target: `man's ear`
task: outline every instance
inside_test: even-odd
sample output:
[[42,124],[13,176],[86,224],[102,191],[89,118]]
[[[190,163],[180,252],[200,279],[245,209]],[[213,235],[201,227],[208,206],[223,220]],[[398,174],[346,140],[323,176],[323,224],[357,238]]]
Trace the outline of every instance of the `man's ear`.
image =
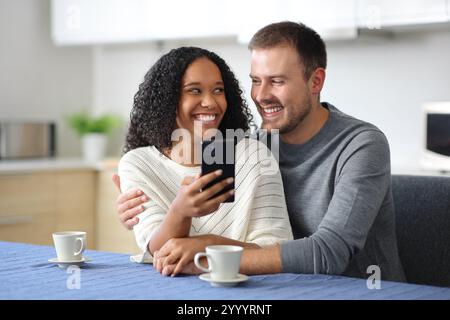
[[314,94],[320,95],[320,93],[324,85],[325,77],[326,77],[326,73],[325,69],[321,68],[316,68],[318,69],[315,69],[311,76],[309,81],[311,90],[311,93]]

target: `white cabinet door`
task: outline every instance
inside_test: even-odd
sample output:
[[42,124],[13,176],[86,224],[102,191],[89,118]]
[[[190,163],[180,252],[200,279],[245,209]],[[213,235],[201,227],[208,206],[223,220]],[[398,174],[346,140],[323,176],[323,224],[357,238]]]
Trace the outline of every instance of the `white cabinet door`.
[[52,0],[52,36],[55,43],[60,45],[116,43],[125,42],[206,37],[231,36],[237,36],[243,42],[247,42],[258,29],[269,23],[287,20],[302,22],[315,29],[325,37],[342,35],[343,30],[356,34],[355,5],[355,0],[324,0],[320,1],[306,0],[281,0],[277,1],[269,0],[156,0]]
[[246,0],[239,4],[239,11],[241,27],[238,31],[238,40],[242,42],[248,42],[253,34],[260,28],[270,23],[286,20],[303,23],[317,31],[324,39],[350,38],[356,37],[356,0],[323,0],[319,1],[309,0],[281,0],[277,1],[267,0]]
[[153,12],[149,18],[149,25],[152,30],[148,30],[154,39],[169,39],[192,38],[205,37],[230,36],[235,35],[239,26],[233,17],[237,2],[236,0],[193,0],[189,1],[185,0],[171,0],[163,1],[153,1]]
[[234,0],[229,1],[217,0],[195,0],[189,1],[181,0],[52,0],[52,36],[55,43],[59,45],[90,44],[112,43],[174,39],[236,35],[239,24],[234,18],[238,1]]
[[152,2],[136,0],[52,0],[52,36],[55,43],[59,45],[86,44],[106,43],[115,42],[124,42],[149,39],[151,35],[147,34],[146,21],[146,16],[150,13],[149,6]]
[[365,28],[374,29],[391,26],[412,25],[418,25],[423,24],[444,22],[449,21],[449,14],[448,10],[449,0],[365,0],[359,0],[357,10],[358,22],[358,26]]
[[285,0],[134,0],[52,0],[52,35],[55,43],[61,45],[114,43],[156,40],[225,36],[237,36],[240,41],[246,43],[257,30],[267,24],[284,20],[302,22],[316,30],[326,39],[354,38],[357,33],[357,28],[377,28],[400,25],[414,25],[449,21],[450,0]]

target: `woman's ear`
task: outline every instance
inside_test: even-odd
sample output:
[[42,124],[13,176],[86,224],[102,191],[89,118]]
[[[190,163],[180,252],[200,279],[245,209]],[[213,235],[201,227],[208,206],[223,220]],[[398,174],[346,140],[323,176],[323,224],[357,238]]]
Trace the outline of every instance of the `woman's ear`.
[[178,110],[177,108],[176,115],[176,122],[175,120],[176,125],[174,126],[177,126],[173,129],[176,129],[181,128],[181,124],[180,123]]

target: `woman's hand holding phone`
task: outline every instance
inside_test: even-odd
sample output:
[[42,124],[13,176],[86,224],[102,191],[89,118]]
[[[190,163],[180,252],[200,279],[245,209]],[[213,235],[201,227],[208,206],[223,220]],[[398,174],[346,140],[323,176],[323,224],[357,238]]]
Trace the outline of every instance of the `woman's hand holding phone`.
[[203,176],[198,176],[194,177],[190,176],[184,178],[181,183],[181,187],[176,197],[170,206],[169,210],[183,217],[199,217],[207,215],[213,212],[219,208],[220,204],[226,200],[235,193],[233,189],[223,194],[214,196],[229,185],[233,183],[234,178],[223,179],[212,186],[206,189],[203,188],[212,181],[222,175],[222,170],[217,170]]

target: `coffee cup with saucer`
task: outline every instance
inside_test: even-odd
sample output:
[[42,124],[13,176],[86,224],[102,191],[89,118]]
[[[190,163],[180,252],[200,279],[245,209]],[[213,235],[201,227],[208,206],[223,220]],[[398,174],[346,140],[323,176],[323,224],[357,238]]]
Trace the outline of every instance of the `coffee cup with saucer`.
[[241,282],[248,280],[248,276],[243,274],[237,274],[236,278],[232,279],[212,279],[210,273],[205,273],[198,276],[201,280],[210,282],[213,287],[230,287],[235,286]]
[[[195,255],[194,260],[195,265],[202,271],[207,272],[198,277],[202,280],[210,282],[212,286],[219,287],[217,286],[228,287],[234,286],[239,283],[247,280],[248,276],[239,273],[240,262],[243,248],[239,246],[225,245],[213,245],[211,246],[207,246],[205,252],[200,252]],[[206,257],[208,262],[208,269],[201,265],[200,260],[202,257]]]
[[53,239],[57,256],[57,258],[49,259],[49,262],[58,264],[62,268],[66,268],[71,265],[75,265],[79,266],[85,262],[92,261],[88,258],[82,256],[86,246],[86,232],[80,231],[65,231],[63,232],[57,232],[53,233]]
[[80,266],[85,263],[88,262],[92,261],[90,258],[86,257],[82,257],[81,260],[69,261],[59,261],[58,258],[54,258],[47,260],[52,263],[58,264],[59,267],[65,269],[72,265]]

